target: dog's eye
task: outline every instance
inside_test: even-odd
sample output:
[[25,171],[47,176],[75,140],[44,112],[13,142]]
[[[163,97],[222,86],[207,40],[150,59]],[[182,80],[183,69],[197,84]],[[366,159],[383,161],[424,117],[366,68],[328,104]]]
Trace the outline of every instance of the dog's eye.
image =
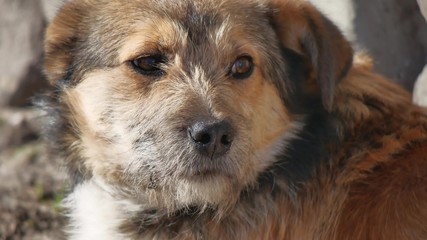
[[241,56],[236,59],[232,65],[230,75],[236,79],[243,79],[247,78],[252,74],[254,66],[253,62],[251,57],[247,56]]
[[152,56],[148,56],[140,57],[132,61],[131,62],[132,67],[136,70],[142,74],[147,75],[155,75],[155,76],[163,74],[165,72],[161,69],[161,65],[165,63],[165,59],[163,56],[159,55],[154,55]]

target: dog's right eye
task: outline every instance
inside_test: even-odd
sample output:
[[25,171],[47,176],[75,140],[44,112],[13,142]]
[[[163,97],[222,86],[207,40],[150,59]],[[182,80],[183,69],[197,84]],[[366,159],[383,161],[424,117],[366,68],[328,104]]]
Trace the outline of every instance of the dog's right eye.
[[247,78],[252,74],[254,67],[254,65],[251,57],[249,56],[241,56],[237,58],[232,65],[230,72],[231,76],[235,78],[236,79],[243,79]]
[[162,64],[163,66],[165,62],[165,60],[164,56],[158,55],[155,55],[151,56],[146,56],[140,57],[130,62],[133,68],[140,73],[144,75],[155,76],[161,75],[165,72],[162,68]]

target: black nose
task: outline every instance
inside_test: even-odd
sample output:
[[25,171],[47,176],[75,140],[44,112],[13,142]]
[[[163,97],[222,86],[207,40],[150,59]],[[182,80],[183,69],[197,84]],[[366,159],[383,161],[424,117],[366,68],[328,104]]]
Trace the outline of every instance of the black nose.
[[207,156],[211,158],[218,157],[223,155],[230,149],[234,136],[234,132],[230,123],[225,120],[220,121],[208,122],[197,122],[192,126],[188,130],[189,135],[190,139],[194,142],[198,151],[202,154]]

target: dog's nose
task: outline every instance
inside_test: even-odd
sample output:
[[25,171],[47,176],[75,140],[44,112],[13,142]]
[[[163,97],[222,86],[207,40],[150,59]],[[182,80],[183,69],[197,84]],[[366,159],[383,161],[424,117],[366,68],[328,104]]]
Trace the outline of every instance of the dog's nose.
[[230,149],[232,142],[234,138],[234,132],[232,127],[230,123],[225,120],[220,121],[208,122],[197,122],[188,129],[188,133],[190,138],[196,145],[197,150],[201,153],[211,158],[218,157],[223,155]]

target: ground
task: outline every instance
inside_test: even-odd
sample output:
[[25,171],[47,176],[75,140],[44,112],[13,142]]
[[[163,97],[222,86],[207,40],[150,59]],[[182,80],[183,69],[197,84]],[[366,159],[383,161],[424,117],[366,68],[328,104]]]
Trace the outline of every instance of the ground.
[[62,228],[65,221],[59,204],[68,188],[66,175],[64,170],[61,166],[61,161],[47,150],[46,144],[40,139],[39,132],[40,127],[39,120],[40,112],[30,109],[0,109],[0,234],[0,240],[52,240],[63,239]]

